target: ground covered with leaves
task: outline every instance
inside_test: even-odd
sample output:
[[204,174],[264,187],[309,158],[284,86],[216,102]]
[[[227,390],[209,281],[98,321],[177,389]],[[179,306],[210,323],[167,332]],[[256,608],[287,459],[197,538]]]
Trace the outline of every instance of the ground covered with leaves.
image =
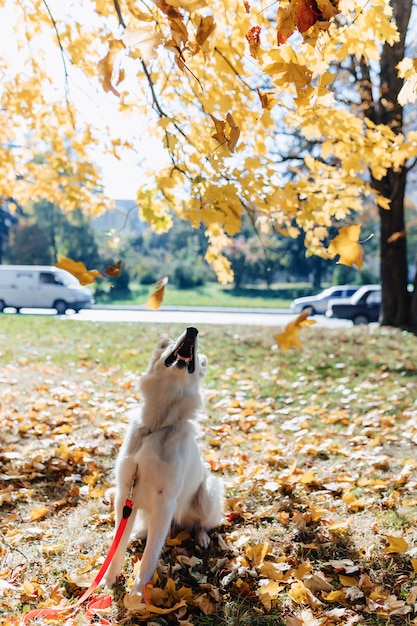
[[[173,534],[164,548],[152,586],[152,610],[126,596],[144,548],[140,542],[129,546],[123,576],[112,591],[113,603],[104,614],[112,624],[254,625],[315,626],[366,624],[417,624],[417,391],[417,337],[396,329],[359,327],[334,330],[311,327],[300,330],[303,350],[283,352],[273,341],[278,328],[200,326],[200,346],[209,358],[204,452],[213,472],[225,479],[226,500],[224,525],[212,533],[212,544],[206,553],[197,547],[188,533]],[[98,324],[64,319],[4,315],[0,326],[0,623],[15,626],[29,609],[73,602],[91,582],[109,550],[113,532],[113,511],[106,492],[112,484],[112,468],[125,428],[127,410],[139,401],[138,381],[157,339],[163,334],[177,335],[183,328],[176,326],[129,324]],[[83,608],[61,620],[68,624],[86,624],[90,621]]]

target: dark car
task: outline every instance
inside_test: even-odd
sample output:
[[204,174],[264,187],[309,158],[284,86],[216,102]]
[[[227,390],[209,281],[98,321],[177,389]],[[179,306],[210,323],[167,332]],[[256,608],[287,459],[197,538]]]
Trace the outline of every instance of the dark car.
[[366,324],[372,322],[377,322],[379,319],[381,303],[381,285],[364,285],[349,299],[330,300],[326,313],[327,317],[346,319],[352,320],[354,324]]

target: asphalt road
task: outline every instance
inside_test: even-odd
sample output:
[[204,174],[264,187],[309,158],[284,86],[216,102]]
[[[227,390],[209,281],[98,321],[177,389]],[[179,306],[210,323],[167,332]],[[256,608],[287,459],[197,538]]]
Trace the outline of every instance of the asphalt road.
[[[100,307],[96,306],[93,308],[80,311],[77,315],[67,314],[65,320],[116,322],[168,323],[191,324],[195,325],[202,324],[211,324],[228,325],[239,324],[256,326],[284,326],[297,316],[285,309],[238,309],[207,307],[175,307],[162,307],[158,310],[154,311],[143,308],[134,308]],[[336,328],[344,328],[352,326],[352,322],[347,320],[329,319],[324,316],[314,316],[317,326]]]
[[[158,310],[154,311],[139,307],[124,307],[95,305],[90,309],[85,309],[76,314],[70,310],[59,318],[66,321],[132,322],[147,323],[161,323],[168,324],[172,323],[196,325],[200,324],[237,325],[283,327],[296,318],[296,314],[291,313],[286,309],[259,309],[237,308],[199,307],[162,307]],[[329,319],[324,316],[314,316],[317,326],[333,328],[346,328],[352,326],[352,322],[347,320]],[[56,311],[49,309],[21,309],[21,314],[56,316]],[[14,309],[9,308],[4,310],[5,314],[15,314]]]

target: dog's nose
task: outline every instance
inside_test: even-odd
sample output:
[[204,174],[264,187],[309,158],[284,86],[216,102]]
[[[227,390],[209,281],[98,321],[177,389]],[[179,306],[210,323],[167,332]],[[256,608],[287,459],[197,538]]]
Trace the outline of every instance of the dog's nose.
[[186,330],[186,338],[189,339],[193,339],[198,335],[198,331],[196,328],[192,327],[188,327]]

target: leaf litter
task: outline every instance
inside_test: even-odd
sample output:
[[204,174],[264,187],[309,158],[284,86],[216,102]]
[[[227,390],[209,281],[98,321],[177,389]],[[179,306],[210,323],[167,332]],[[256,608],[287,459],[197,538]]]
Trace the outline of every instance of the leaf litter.
[[[415,365],[416,337],[394,329],[366,327],[333,331],[315,327],[303,330],[303,351],[284,351],[275,344],[270,329],[208,326],[200,328],[201,344],[210,361],[206,384],[208,422],[204,423],[206,459],[213,471],[224,477],[226,489],[225,522],[214,533],[207,553],[196,547],[189,532],[174,533],[165,546],[150,591],[150,604],[145,605],[140,597],[126,595],[133,582],[133,571],[140,566],[142,543],[131,544],[123,575],[113,592],[114,604],[105,614],[111,623],[202,624],[236,623],[292,626],[366,623],[417,624],[417,555],[415,526],[417,507],[417,369]],[[0,334],[1,372],[0,426],[2,431],[0,450],[0,622],[7,625],[19,624],[23,613],[33,608],[72,602],[88,586],[103,561],[111,541],[113,525],[111,494],[113,462],[125,430],[126,411],[139,400],[137,380],[146,366],[152,345],[164,331],[174,335],[179,327],[128,325],[83,324],[5,316]]]

